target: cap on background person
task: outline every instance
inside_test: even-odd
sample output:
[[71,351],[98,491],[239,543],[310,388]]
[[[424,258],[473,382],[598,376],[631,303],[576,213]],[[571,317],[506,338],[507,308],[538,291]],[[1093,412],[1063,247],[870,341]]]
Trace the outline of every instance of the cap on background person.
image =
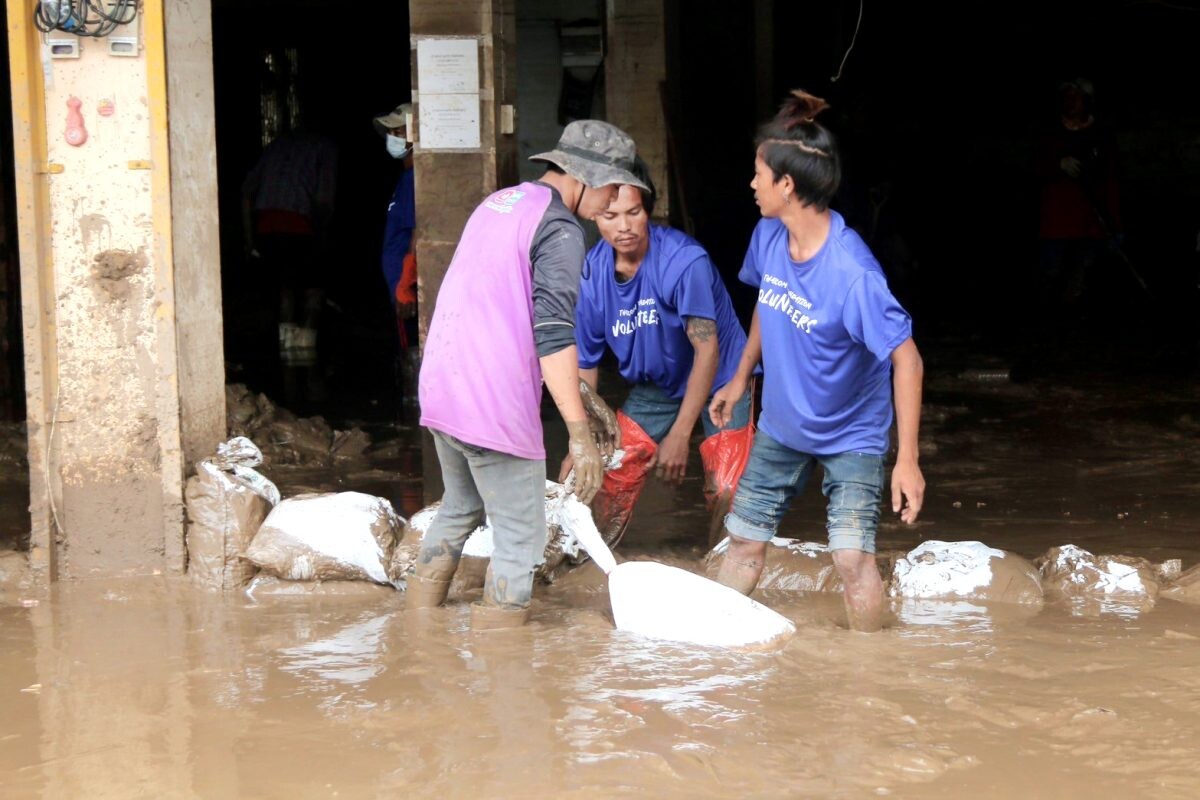
[[382,136],[386,136],[392,129],[407,129],[408,119],[412,114],[413,108],[412,103],[403,103],[387,114],[375,117],[373,123],[378,133]]

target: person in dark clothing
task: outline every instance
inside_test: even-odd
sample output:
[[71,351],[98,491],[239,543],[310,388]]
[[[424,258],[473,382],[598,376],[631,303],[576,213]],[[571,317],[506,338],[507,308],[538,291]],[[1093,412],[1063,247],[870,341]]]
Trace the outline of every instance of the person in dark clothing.
[[414,245],[416,218],[412,143],[407,130],[413,108],[410,103],[403,103],[388,114],[373,118],[375,129],[385,137],[387,153],[401,163],[401,172],[387,210],[381,262],[383,275],[388,287],[388,296],[395,312],[397,336],[396,375],[397,388],[404,405],[416,405],[416,364],[419,353],[417,319],[417,275]]
[[255,365],[267,391],[276,391],[294,376],[295,368],[280,375],[280,364],[307,370],[309,400],[321,399],[325,391],[316,362],[316,332],[324,299],[324,285],[321,272],[329,250],[337,172],[337,147],[330,138],[302,129],[282,134],[269,144],[243,182],[243,231],[247,255],[256,260],[250,282],[263,296],[261,301],[269,323],[261,333],[261,356],[266,363]]
[[1035,171],[1040,190],[1039,240],[1040,294],[1044,313],[1053,313],[1055,307],[1071,307],[1082,297],[1090,273],[1109,246],[1119,242],[1122,231],[1118,200],[1116,143],[1111,131],[1097,120],[1094,111],[1094,91],[1091,82],[1080,78],[1061,84],[1059,88],[1059,115],[1038,139],[1035,155]]

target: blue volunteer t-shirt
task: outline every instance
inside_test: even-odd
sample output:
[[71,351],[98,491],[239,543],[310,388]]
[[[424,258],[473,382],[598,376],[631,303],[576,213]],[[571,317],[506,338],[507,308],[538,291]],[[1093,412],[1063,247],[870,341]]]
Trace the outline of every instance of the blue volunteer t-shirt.
[[841,215],[832,211],[829,237],[814,257],[806,262],[794,262],[788,252],[788,231],[780,220],[763,218],[755,229],[739,278],[759,289],[757,309],[761,333],[764,371],[763,408],[759,427],[778,442],[799,451],[821,456],[857,452],[883,455],[887,450],[893,413],[890,356],[893,350],[911,336],[911,318],[890,292],[880,265],[857,233],[847,228]]
[[724,284],[703,246],[684,233],[668,227],[650,225],[648,251],[634,278],[624,283],[617,281],[614,250],[607,242],[601,241],[587,253],[587,264],[576,307],[576,337],[580,369],[597,367],[607,345],[618,358],[620,374],[630,383],[652,382],[674,399],[683,399],[695,352],[686,334],[686,318],[694,317],[716,321],[720,362],[713,382],[713,392],[727,383],[735,371],[747,339]]

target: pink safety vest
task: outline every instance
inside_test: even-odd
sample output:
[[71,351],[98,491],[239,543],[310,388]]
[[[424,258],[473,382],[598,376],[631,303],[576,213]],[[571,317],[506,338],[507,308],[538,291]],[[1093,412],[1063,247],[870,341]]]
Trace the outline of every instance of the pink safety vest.
[[447,434],[469,444],[529,459],[545,459],[541,418],[542,376],[533,335],[531,241],[553,197],[550,188],[528,182],[495,192],[476,208],[468,221],[438,294],[427,338],[419,380],[420,424]]

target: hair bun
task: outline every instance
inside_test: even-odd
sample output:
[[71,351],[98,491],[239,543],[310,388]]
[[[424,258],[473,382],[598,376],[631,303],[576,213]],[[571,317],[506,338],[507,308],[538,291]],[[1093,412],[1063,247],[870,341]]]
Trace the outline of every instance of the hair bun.
[[798,89],[792,91],[789,97],[784,101],[775,120],[782,125],[784,129],[789,131],[800,125],[815,123],[815,117],[830,106],[826,101],[803,90]]

